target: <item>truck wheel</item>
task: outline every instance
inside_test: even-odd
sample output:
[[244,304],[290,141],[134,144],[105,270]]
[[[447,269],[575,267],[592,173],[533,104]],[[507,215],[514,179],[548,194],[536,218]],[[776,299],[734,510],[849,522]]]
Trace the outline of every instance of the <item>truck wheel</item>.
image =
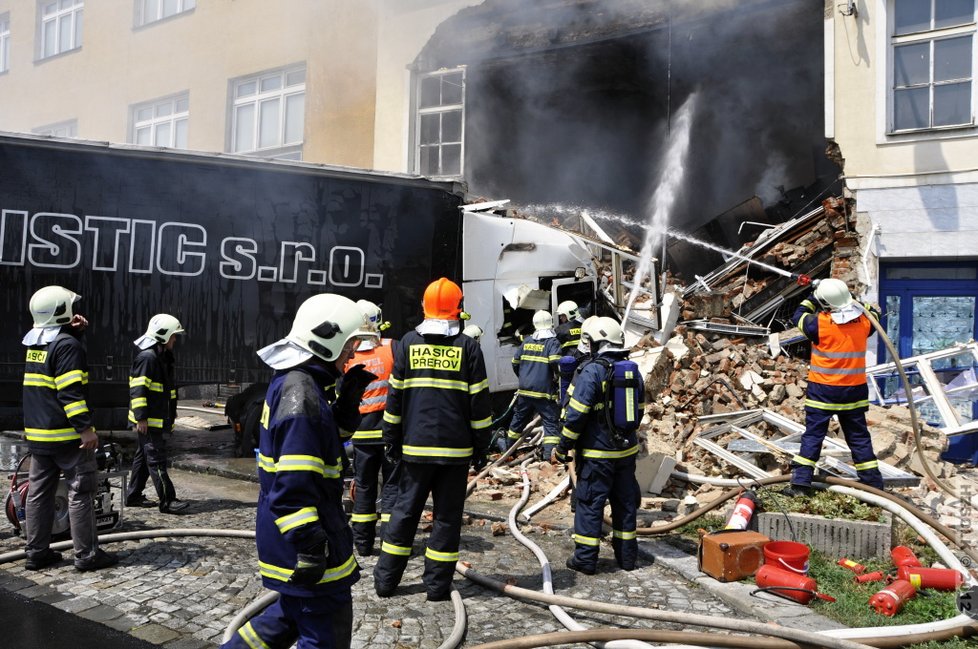
[[254,449],[258,446],[259,432],[259,423],[262,407],[261,402],[250,405],[241,421],[242,427],[238,449],[239,457],[254,457]]

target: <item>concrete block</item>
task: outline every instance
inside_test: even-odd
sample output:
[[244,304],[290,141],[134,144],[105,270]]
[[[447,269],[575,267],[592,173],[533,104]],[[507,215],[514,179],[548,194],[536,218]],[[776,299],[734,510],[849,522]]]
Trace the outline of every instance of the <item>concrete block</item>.
[[838,558],[846,557],[858,560],[873,558],[887,558],[892,547],[893,531],[892,517],[888,513],[884,513],[884,522],[853,521],[838,519],[830,519],[813,515],[793,513],[786,515],[782,513],[766,512],[756,515],[752,520],[752,528],[755,523],[757,531],[774,540],[796,540],[830,557]]
[[657,495],[661,493],[668,481],[671,473],[677,463],[675,459],[662,453],[653,453],[647,456],[639,456],[636,463],[636,478],[639,484],[644,490]]

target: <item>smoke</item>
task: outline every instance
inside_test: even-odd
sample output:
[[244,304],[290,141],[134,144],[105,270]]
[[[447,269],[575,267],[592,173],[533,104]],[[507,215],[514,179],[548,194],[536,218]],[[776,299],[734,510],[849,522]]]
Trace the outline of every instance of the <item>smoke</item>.
[[690,231],[757,192],[766,203],[779,199],[779,185],[789,189],[814,182],[822,149],[822,6],[807,0],[681,0],[660,3],[643,0],[488,0],[443,22],[415,63],[423,71],[466,64],[466,177],[473,193],[525,203],[575,204],[645,218],[647,196],[652,196],[663,165],[662,149],[666,146],[680,107],[696,88],[699,96],[682,185],[676,189],[671,224]]

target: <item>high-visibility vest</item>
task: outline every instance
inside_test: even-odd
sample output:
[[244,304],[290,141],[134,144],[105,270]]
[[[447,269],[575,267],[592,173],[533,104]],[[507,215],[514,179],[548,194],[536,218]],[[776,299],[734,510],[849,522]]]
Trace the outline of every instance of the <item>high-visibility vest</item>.
[[383,339],[380,345],[363,352],[358,351],[347,365],[347,369],[358,364],[363,364],[366,370],[376,375],[376,379],[367,386],[362,397],[359,410],[361,414],[365,414],[384,410],[388,394],[389,378],[393,368],[393,359],[390,339]]
[[818,344],[813,343],[812,348],[808,381],[825,385],[846,386],[863,385],[867,383],[866,370],[866,359],[867,341],[871,328],[871,324],[865,315],[845,324],[838,324],[833,321],[830,314],[823,312],[818,315]]

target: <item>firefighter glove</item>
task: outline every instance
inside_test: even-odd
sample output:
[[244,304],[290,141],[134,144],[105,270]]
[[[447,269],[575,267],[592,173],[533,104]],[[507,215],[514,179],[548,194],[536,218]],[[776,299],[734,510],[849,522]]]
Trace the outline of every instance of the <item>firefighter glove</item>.
[[392,463],[396,463],[400,461],[402,456],[402,449],[399,445],[387,444],[385,447],[385,455],[388,461]]
[[321,545],[321,550],[315,550],[308,553],[298,553],[295,567],[293,573],[289,579],[289,583],[301,586],[311,586],[317,584],[322,578],[327,567],[328,551],[328,545]]
[[474,451],[472,458],[472,467],[478,472],[486,466],[488,462],[485,450],[478,449]]
[[558,447],[553,450],[553,452],[550,460],[552,464],[558,464],[558,463],[566,465],[570,462],[572,458],[570,457],[569,452],[564,451]]
[[352,402],[356,403],[358,408],[364,391],[369,384],[378,378],[376,375],[366,370],[363,364],[359,364],[352,367],[344,373],[339,388],[339,394],[337,398],[337,405],[341,402]]

